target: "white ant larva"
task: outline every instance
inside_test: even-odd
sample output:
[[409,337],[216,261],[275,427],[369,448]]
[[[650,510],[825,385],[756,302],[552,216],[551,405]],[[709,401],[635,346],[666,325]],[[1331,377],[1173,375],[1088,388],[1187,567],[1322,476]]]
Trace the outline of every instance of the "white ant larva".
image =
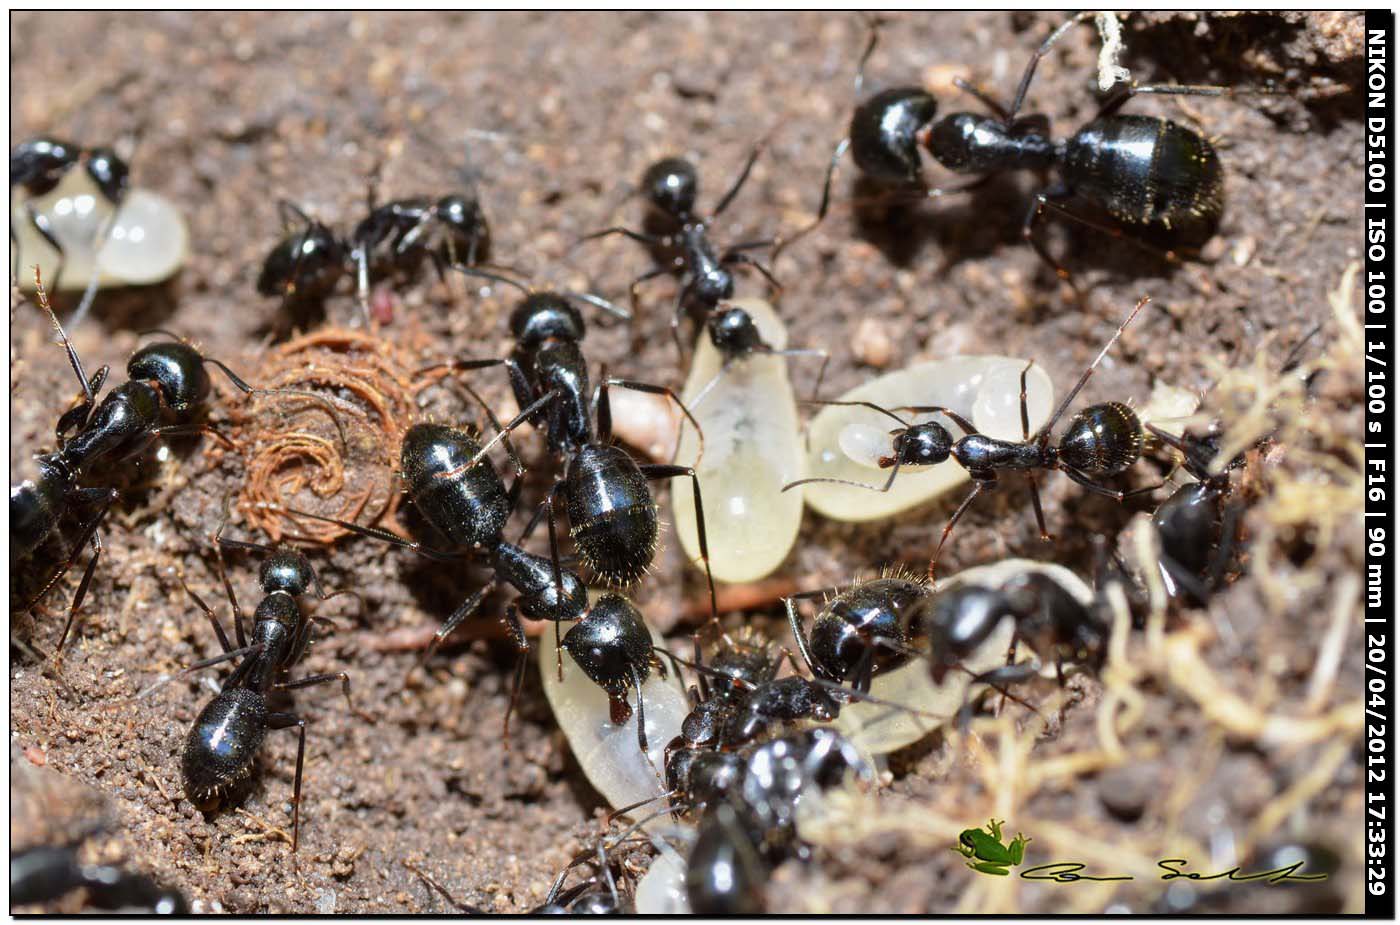
[[[803,454],[796,404],[787,369],[787,331],[772,307],[762,300],[746,299],[723,303],[726,309],[747,312],[765,345],[733,356],[726,363],[708,331],[701,333],[682,398],[704,429],[704,454],[695,462],[699,447],[694,429],[684,425],[676,459],[683,464],[694,464],[704,493],[712,572],[716,579],[738,584],[766,577],[784,561],[796,538],[802,517],[802,492],[781,492],[783,485],[802,476]],[[692,492],[678,489],[673,492],[673,516],[680,541],[691,561],[700,561]],[[793,350],[793,354],[820,355],[822,351]]]

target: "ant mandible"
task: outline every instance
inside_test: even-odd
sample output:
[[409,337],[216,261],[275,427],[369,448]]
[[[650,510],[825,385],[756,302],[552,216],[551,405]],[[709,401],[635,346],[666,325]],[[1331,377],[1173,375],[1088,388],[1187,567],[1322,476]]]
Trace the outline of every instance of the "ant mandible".
[[[1122,402],[1107,402],[1089,406],[1073,416],[1057,442],[1052,442],[1053,429],[1116,341],[1150,299],[1143,296],[1042,427],[1033,436],[1029,431],[1026,376],[1030,363],[1022,370],[1020,404],[1023,438],[1020,442],[998,439],[982,434],[962,416],[942,406],[909,406],[891,410],[866,402],[818,402],[824,404],[864,406],[893,418],[902,426],[893,431],[892,454],[879,460],[881,467],[894,469],[882,488],[842,479],[812,477],[787,484],[783,490],[810,482],[833,482],[876,491],[888,491],[899,467],[941,464],[951,456],[971,477],[975,486],[949,520],[928,566],[928,577],[933,581],[941,552],[954,526],[981,492],[998,486],[998,472],[1025,472],[1029,484],[1035,516],[1042,538],[1049,541],[1035,475],[1037,470],[1059,470],[1086,489],[1121,502],[1128,497],[1157,490],[1160,484],[1127,492],[1106,487],[1096,480],[1122,473],[1140,458],[1145,445],[1144,426],[1134,411]],[[965,434],[956,441],[942,424],[934,420],[911,425],[892,412],[941,413],[954,422]]]

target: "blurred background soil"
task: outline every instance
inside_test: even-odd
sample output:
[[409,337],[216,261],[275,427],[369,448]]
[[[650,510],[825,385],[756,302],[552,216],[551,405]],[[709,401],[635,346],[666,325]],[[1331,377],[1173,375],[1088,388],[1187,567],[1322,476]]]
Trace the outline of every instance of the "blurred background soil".
[[[827,156],[845,128],[865,26],[855,15],[717,14],[188,15],[30,13],[12,16],[11,144],[43,132],[94,146],[141,135],[131,179],[178,202],[191,224],[193,253],[179,278],[157,289],[106,293],[74,339],[88,366],[121,365],[145,328],[177,330],[241,372],[260,367],[279,305],[253,293],[261,258],[281,235],[276,202],[284,197],[343,231],[363,213],[368,175],[381,164],[380,196],[437,195],[474,183],[491,221],[494,258],[546,282],[625,300],[628,282],[653,265],[645,250],[620,238],[568,250],[581,233],[642,218],[628,191],[651,160],[678,153],[700,165],[702,206],[711,206],[761,137],[770,142],[715,234],[722,243],[799,227],[814,211]],[[555,872],[597,832],[606,809],[568,753],[531,668],[511,754],[499,740],[513,654],[496,638],[454,644],[405,687],[419,645],[480,579],[360,540],[310,551],[325,584],[364,595],[319,606],[343,626],[313,647],[304,672],[348,670],[372,726],[349,714],[333,685],[296,694],[295,709],[310,720],[300,853],[288,852],[294,736],[271,733],[250,792],[232,807],[205,815],[182,797],[178,758],[190,723],[222,674],[210,671],[110,708],[159,676],[218,651],[211,630],[180,589],[179,574],[227,618],[210,544],[222,506],[244,477],[236,456],[191,439],[151,466],[113,518],[76,643],[48,666],[11,647],[12,799],[17,806],[58,785],[99,793],[110,823],[88,852],[130,862],[185,890],[198,909],[251,913],[442,911],[446,906],[404,864],[427,871],[464,904],[508,912],[540,903]],[[850,168],[838,178],[833,216],[775,267],[795,343],[831,349],[828,395],[918,359],[981,351],[1036,358],[1064,392],[1140,294],[1155,299],[1100,368],[1083,398],[1145,400],[1155,382],[1208,390],[1223,366],[1272,368],[1319,321],[1310,356],[1339,335],[1327,297],[1360,250],[1362,20],[1359,14],[1130,15],[1123,62],[1138,80],[1281,86],[1282,96],[1134,101],[1129,108],[1193,123],[1217,141],[1227,171],[1225,219],[1200,260],[1175,270],[1131,247],[1049,221],[1043,234],[1090,292],[1084,311],[1020,239],[1019,224],[1036,177],[1007,174],[968,198],[854,217]],[[1299,797],[1279,817],[1276,836],[1326,844],[1340,865],[1326,886],[1254,887],[1163,895],[1165,884],[1007,884],[981,908],[1271,911],[1360,909],[1361,752],[1342,739],[1289,748],[1265,748],[1200,720],[1196,705],[1155,689],[1138,731],[1159,745],[1155,757],[1027,793],[1024,811],[1110,845],[1174,831],[1218,857],[1284,793]],[[1207,648],[1222,685],[1259,704],[1300,698],[1345,576],[1359,570],[1359,515],[1319,538],[1305,519],[1281,540],[1291,584],[1269,587],[1254,569],[1211,604],[1243,642]],[[769,889],[774,911],[945,912],[967,898],[975,875],[940,841],[856,832],[806,866],[784,866]],[[946,110],[977,107],[950,85],[961,74],[1007,98],[1029,54],[1060,18],[1057,14],[892,14],[867,70],[866,91],[922,81]],[[1147,500],[1125,509],[1052,476],[1041,481],[1055,547],[1040,543],[1020,484],[978,501],[943,559],[948,572],[1009,555],[1051,558],[1088,575],[1093,535],[1115,536]],[[957,498],[950,496],[889,522],[850,527],[807,515],[798,545],[778,574],[804,590],[836,585],[895,561],[921,568]],[[381,331],[421,364],[443,356],[503,356],[513,293],[450,290],[428,273],[395,288],[394,321]],[[52,442],[52,426],[73,389],[69,369],[32,304],[14,301],[11,312],[11,463]],[[937,738],[892,759],[894,799],[937,804],[975,826],[995,806],[973,755]],[[680,385],[667,327],[674,283],[663,279],[643,287],[642,350],[629,350],[626,326],[602,319],[589,328],[588,355],[622,376]],[[1092,115],[1096,33],[1078,28],[1042,63],[1028,101],[1066,135]],[[704,586],[668,536],[654,573],[634,596],[658,626],[673,627]],[[1092,746],[1098,683],[1076,677],[1065,715],[1036,746],[1042,759]],[[80,569],[31,616],[14,614],[11,639],[52,650]],[[1358,434],[1360,403],[1340,386],[1323,392],[1309,413]],[[1360,643],[1352,632],[1328,704],[1360,696]],[[245,611],[255,606],[257,557],[232,554],[229,571]],[[512,410],[503,375],[474,379],[497,410]],[[12,848],[54,836],[19,813]],[[746,619],[779,628],[777,599],[757,604]],[[330,324],[354,320],[352,296],[327,301]],[[539,466],[525,500],[536,501],[553,475]],[[541,440],[524,431],[525,459],[546,459]],[[740,295],[763,295],[761,278],[743,275]],[[798,390],[809,388],[816,369],[794,366]],[[231,534],[260,539],[235,512]],[[1147,485],[1160,474],[1144,463],[1132,477]],[[495,616],[508,598],[496,594],[482,612]],[[62,780],[14,772],[39,766]]]

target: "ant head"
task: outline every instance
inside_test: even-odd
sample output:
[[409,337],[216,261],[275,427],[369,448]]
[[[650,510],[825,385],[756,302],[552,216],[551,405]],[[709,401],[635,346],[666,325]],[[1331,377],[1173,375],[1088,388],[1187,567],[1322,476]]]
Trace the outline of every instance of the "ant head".
[[556,292],[531,292],[513,310],[510,321],[512,333],[522,348],[531,350],[551,339],[579,342],[584,338],[586,328],[582,315],[568,299]]
[[942,683],[947,671],[972,652],[992,634],[1003,618],[1013,614],[1008,598],[1000,592],[983,586],[965,585],[936,596],[925,612],[924,626],[931,652],[930,673],[934,683]]
[[124,195],[129,185],[129,166],[111,148],[103,147],[90,150],[86,164],[87,173],[109,202],[118,202]]
[[155,382],[165,403],[181,421],[186,420],[202,407],[210,391],[211,383],[202,355],[190,345],[175,340],[150,344],[134,352],[126,364],[129,379]]
[[862,172],[878,180],[895,183],[919,183],[921,164],[918,148],[918,136],[933,119],[937,108],[936,100],[924,90],[914,87],[891,88],[876,94],[856,108],[848,130],[853,158]]
[[723,355],[732,356],[744,354],[762,346],[763,342],[761,335],[750,314],[742,308],[730,307],[708,315],[707,326],[712,343]]
[[22,186],[32,195],[39,196],[48,192],[56,186],[67,168],[76,161],[78,148],[69,143],[46,137],[40,137],[20,144],[10,151],[10,181],[12,186]]
[[648,676],[653,651],[651,634],[636,607],[624,595],[613,593],[600,597],[586,617],[565,634],[562,644],[588,677],[615,697],[634,683],[634,675],[643,680]]
[[450,229],[459,238],[467,242],[483,233],[486,227],[486,221],[479,203],[475,197],[467,194],[452,194],[437,200],[436,213],[439,220]]
[[312,299],[324,297],[334,289],[345,270],[346,260],[345,247],[328,226],[318,221],[312,221],[304,227],[295,230],[276,245],[266,258],[257,282],[257,289],[260,295]]
[[310,588],[314,581],[314,573],[310,562],[304,554],[289,547],[279,547],[264,560],[259,570],[259,579],[263,592],[269,595],[277,591],[284,591],[294,596],[300,596]]
[[671,157],[661,160],[648,167],[641,180],[641,189],[650,204],[663,213],[678,219],[692,215],[698,192],[698,177],[694,166],[684,159]]
[[935,421],[928,421],[895,433],[893,444],[894,456],[879,458],[880,468],[888,468],[898,462],[902,465],[923,466],[939,464],[948,459],[954,442],[949,431],[941,424]]

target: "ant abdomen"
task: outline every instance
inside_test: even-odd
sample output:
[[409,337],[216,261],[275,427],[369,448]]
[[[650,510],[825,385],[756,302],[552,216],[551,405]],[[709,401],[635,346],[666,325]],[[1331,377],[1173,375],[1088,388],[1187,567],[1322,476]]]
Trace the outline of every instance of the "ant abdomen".
[[1177,233],[1194,228],[1204,232],[1218,221],[1224,209],[1223,171],[1216,150],[1204,136],[1167,119],[1133,114],[1116,114],[1090,122],[1067,141],[1064,154],[1065,171],[1078,193],[1103,206],[1114,218],[1129,224],[1150,226]]
[[854,586],[833,599],[814,621],[809,636],[815,672],[839,683],[847,681],[863,661],[871,661],[873,674],[879,674],[906,661],[909,656],[871,642],[879,639],[903,642],[905,637],[903,626],[907,609],[928,593],[923,583],[888,576]]
[[657,511],[648,486],[636,463],[624,450],[611,445],[591,444],[582,447],[570,461],[565,483],[566,506],[575,545],[581,558],[594,573],[611,584],[628,585],[642,578],[654,555],[659,535]]
[[441,475],[460,469],[481,451],[481,444],[467,431],[439,424],[421,423],[410,428],[404,436],[401,451],[401,470],[409,493],[419,510],[451,542],[462,547],[492,548],[496,545],[510,513],[509,496],[496,468],[488,463],[474,465],[450,479]]
[[1059,442],[1058,453],[1061,462],[1090,475],[1111,476],[1126,470],[1141,457],[1144,443],[1143,425],[1137,414],[1125,404],[1118,402],[1107,402],[1086,407],[1072,417]]
[[185,794],[197,806],[218,801],[251,774],[256,755],[266,734],[268,714],[265,696],[257,691],[244,688],[227,688],[204,707],[191,730],[181,759]]

